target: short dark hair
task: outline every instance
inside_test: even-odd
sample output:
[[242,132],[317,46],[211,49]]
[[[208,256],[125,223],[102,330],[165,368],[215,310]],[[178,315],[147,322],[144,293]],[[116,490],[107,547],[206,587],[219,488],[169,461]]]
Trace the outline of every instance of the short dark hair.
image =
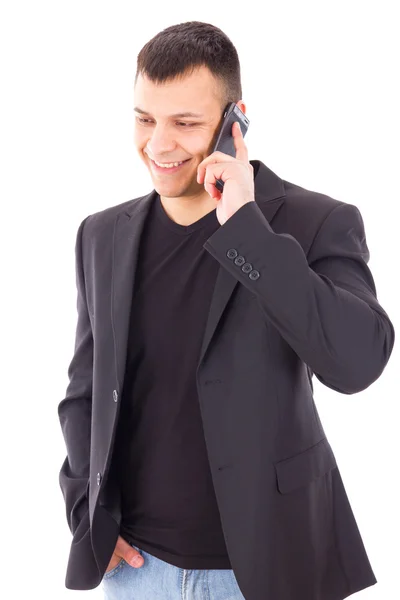
[[167,81],[184,77],[191,74],[199,67],[206,66],[221,85],[216,91],[217,97],[222,101],[221,110],[225,108],[228,103],[233,102],[237,103],[242,97],[240,66],[237,50],[226,34],[220,29],[212,24],[196,21],[190,21],[171,26],[156,34],[141,50],[137,58],[137,70],[135,78],[135,84],[140,73],[155,83],[162,83]]

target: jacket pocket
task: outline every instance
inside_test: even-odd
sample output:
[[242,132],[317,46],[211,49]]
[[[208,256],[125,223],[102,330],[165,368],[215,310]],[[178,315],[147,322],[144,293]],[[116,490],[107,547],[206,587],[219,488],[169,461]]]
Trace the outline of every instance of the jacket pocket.
[[275,463],[275,467],[277,478],[278,489],[283,494],[290,492],[317,479],[332,469],[337,467],[336,459],[327,438],[323,438],[322,440],[310,448],[294,456]]

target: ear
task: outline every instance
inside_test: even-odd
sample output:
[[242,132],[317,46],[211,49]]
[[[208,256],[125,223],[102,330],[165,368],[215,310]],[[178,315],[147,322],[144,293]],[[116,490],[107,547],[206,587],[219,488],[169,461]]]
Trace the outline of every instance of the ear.
[[241,100],[236,103],[236,104],[243,113],[246,114],[246,106],[243,101],[244,100]]

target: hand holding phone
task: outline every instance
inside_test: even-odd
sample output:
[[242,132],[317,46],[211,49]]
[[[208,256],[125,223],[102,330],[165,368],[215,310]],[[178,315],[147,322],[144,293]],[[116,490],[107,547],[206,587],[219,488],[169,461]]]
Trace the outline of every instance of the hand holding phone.
[[[238,120],[242,132],[243,138],[247,132],[249,125],[249,120],[243,112],[239,109],[235,102],[228,104],[224,113],[223,120],[213,152],[218,151],[229,155],[236,158],[236,152],[232,132],[233,123]],[[224,183],[221,179],[217,179],[215,185],[219,192],[223,193]]]

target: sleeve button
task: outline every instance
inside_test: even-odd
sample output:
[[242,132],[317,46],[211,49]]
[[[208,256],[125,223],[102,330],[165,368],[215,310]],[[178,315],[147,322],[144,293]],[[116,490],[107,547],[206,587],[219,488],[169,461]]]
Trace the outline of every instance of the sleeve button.
[[232,248],[227,251],[227,256],[229,259],[233,259],[237,257],[238,256],[238,252],[234,249]]
[[251,280],[256,280],[260,277],[260,273],[256,270],[252,270],[248,275]]

